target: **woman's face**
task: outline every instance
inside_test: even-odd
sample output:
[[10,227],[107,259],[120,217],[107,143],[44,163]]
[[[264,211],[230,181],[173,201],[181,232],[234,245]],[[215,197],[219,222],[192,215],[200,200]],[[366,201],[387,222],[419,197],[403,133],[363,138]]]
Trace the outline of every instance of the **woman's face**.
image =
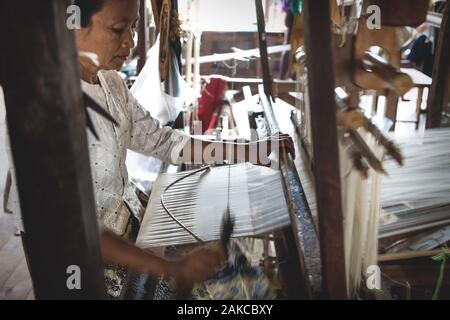
[[78,50],[82,51],[95,53],[98,57],[101,69],[110,70],[116,70],[120,69],[129,56],[135,45],[133,38],[139,17],[139,0],[105,0],[101,10],[92,16],[91,23],[87,28],[82,28],[76,32]]

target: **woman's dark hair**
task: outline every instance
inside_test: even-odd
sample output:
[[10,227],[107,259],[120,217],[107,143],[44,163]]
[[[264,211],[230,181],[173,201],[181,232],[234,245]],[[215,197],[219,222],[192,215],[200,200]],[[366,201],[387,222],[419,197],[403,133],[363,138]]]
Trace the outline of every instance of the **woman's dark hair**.
[[85,28],[89,26],[90,25],[92,16],[101,10],[103,6],[104,2],[104,0],[74,0],[74,5],[76,5],[80,8],[81,16],[81,27]]

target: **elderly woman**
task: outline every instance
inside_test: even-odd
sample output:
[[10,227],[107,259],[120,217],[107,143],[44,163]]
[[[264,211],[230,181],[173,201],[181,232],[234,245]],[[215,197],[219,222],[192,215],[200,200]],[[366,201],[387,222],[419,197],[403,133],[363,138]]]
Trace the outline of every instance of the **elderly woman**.
[[[185,282],[200,281],[210,276],[224,259],[224,250],[217,243],[195,251],[183,260],[175,263],[147,254],[123,240],[128,238],[130,227],[139,223],[142,217],[144,209],[129,184],[125,162],[127,149],[153,156],[172,163],[191,162],[198,156],[203,160],[203,151],[209,146],[222,151],[225,156],[229,155],[231,149],[237,149],[236,145],[227,145],[196,140],[170,128],[163,128],[133,97],[117,72],[129,56],[135,45],[133,38],[138,21],[139,0],[77,0],[73,2],[81,8],[81,28],[75,32],[79,51],[97,55],[97,64],[81,55],[79,60],[82,89],[94,99],[118,122],[117,126],[95,113],[89,110],[92,121],[100,139],[98,141],[89,133],[89,148],[98,220],[104,231],[101,238],[102,252],[106,260],[143,270],[157,276],[163,273]],[[248,161],[250,152],[256,153],[261,143],[245,145],[243,158],[234,160]],[[281,139],[288,150],[293,151],[292,141],[282,134],[276,138],[277,142]],[[263,143],[270,144],[271,138]]]

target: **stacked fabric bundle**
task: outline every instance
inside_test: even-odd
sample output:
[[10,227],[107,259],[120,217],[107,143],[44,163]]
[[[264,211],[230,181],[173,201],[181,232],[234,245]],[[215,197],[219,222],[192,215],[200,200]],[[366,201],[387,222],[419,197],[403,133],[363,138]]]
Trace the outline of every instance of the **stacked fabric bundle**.
[[434,226],[450,224],[450,129],[445,129],[426,130],[423,135],[417,135],[409,137],[396,139],[400,145],[405,157],[405,167],[399,168],[391,161],[387,161],[385,165],[390,176],[384,178],[381,194],[382,211],[380,217],[380,238],[383,238],[412,231],[424,230]]

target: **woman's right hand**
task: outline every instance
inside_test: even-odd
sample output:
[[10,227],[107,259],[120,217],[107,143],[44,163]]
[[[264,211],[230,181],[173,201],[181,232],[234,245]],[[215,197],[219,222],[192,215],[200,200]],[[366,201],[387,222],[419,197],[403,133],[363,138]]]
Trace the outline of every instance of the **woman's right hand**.
[[226,260],[226,255],[223,247],[218,241],[195,250],[180,261],[168,262],[168,265],[164,273],[168,276],[175,278],[180,284],[190,285],[197,282],[201,282],[210,278],[216,273],[219,268]]

